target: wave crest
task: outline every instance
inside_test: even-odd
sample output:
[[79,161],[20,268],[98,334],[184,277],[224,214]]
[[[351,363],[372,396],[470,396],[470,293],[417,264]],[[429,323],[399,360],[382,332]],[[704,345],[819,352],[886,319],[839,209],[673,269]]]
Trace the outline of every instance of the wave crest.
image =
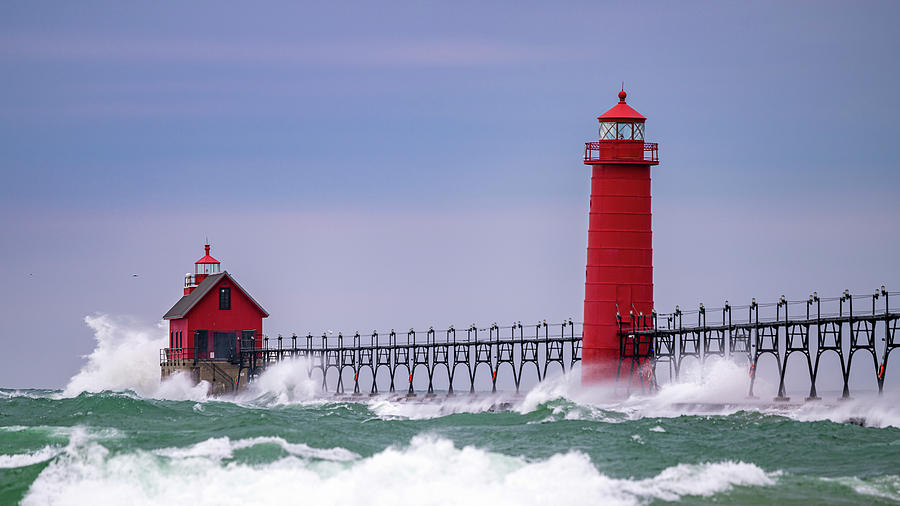
[[[145,452],[111,454],[98,444],[72,446],[38,475],[22,504],[168,504],[177,503],[212,504],[285,503],[301,498],[312,504],[400,504],[493,503],[521,505],[559,503],[572,505],[604,503],[627,505],[639,504],[655,499],[674,501],[686,496],[710,496],[730,490],[733,486],[766,486],[774,484],[778,473],[767,473],[756,465],[740,462],[722,462],[669,467],[654,477],[642,479],[613,478],[598,471],[587,455],[575,451],[536,461],[500,454],[469,446],[458,448],[449,440],[420,434],[405,447],[391,447],[369,457],[342,462],[299,459],[292,455],[267,464],[221,463],[222,453],[244,445],[267,443],[290,446],[278,437],[232,441],[216,439],[184,449],[160,450],[166,457]],[[353,454],[342,449],[320,450],[344,457]]]

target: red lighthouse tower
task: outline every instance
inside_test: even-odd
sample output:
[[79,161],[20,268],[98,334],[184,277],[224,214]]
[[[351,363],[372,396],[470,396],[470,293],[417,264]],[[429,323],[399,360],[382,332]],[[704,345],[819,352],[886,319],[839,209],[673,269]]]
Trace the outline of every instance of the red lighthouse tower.
[[619,103],[600,116],[599,141],[585,143],[584,163],[592,168],[584,309],[582,379],[585,384],[615,380],[619,352],[617,313],[628,319],[630,313],[649,315],[653,308],[651,208],[651,189],[650,166],[658,164],[657,144],[644,142],[645,118],[626,103],[626,91],[618,93]]

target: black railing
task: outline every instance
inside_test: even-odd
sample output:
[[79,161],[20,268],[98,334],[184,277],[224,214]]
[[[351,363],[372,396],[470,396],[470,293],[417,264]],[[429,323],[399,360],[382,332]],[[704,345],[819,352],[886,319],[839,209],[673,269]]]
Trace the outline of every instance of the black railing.
[[[656,387],[656,366],[661,362],[668,364],[670,378],[678,379],[685,359],[694,359],[702,363],[713,356],[734,358],[746,361],[750,382],[749,396],[753,396],[758,364],[763,355],[771,355],[775,359],[779,377],[777,400],[786,400],[785,377],[789,356],[797,352],[804,356],[810,380],[809,399],[818,399],[817,384],[821,356],[830,351],[838,356],[843,383],[842,398],[850,397],[849,380],[854,357],[860,352],[871,357],[872,371],[880,394],[883,390],[889,358],[892,351],[900,347],[900,312],[890,309],[890,298],[900,292],[888,292],[883,286],[871,295],[853,295],[847,289],[838,297],[820,298],[816,292],[803,300],[789,300],[783,296],[773,303],[758,303],[754,297],[748,305],[734,306],[727,301],[721,308],[707,308],[701,303],[696,310],[682,311],[678,305],[672,313],[662,313],[618,315],[621,348],[620,371],[624,365],[632,371],[640,371],[642,386],[647,378],[647,386]],[[635,377],[630,375],[629,384],[633,384]]]
[[[483,368],[489,371],[492,391],[496,391],[499,371],[510,371],[517,391],[520,387],[524,369],[532,363],[539,380],[546,377],[552,364],[556,364],[564,372],[581,359],[582,325],[570,320],[550,325],[545,320],[529,326],[520,322],[507,326],[492,325],[485,327],[473,325],[460,330],[452,326],[442,330],[377,332],[363,335],[357,332],[351,335],[325,333],[320,336],[309,334],[302,338],[292,334],[290,347],[282,346],[283,338],[279,335],[278,346],[266,338],[262,348],[240,350],[240,368],[248,372],[250,381],[261,373],[270,365],[291,358],[306,358],[307,374],[311,376],[318,371],[322,376],[322,390],[344,393],[344,375],[353,372],[353,393],[361,393],[360,373],[367,370],[371,373],[370,394],[379,392],[378,371],[385,367],[389,376],[389,385],[380,389],[392,392],[406,379],[409,395],[414,393],[413,382],[420,369],[428,376],[427,393],[433,393],[435,374],[441,371],[448,379],[448,393],[453,393],[459,367],[465,371],[469,391],[474,393],[476,373]],[[328,372],[333,370],[337,373],[330,388]]]

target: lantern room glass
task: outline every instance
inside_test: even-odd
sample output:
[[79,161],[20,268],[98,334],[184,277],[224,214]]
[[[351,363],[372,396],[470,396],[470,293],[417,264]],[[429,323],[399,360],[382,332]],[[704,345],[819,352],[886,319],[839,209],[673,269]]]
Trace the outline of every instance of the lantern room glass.
[[643,141],[644,139],[644,123],[633,123],[633,139]]
[[612,140],[616,139],[616,122],[601,122],[599,131],[601,140]]
[[196,274],[215,274],[219,272],[219,268],[220,264],[216,263],[196,263]]
[[644,141],[644,122],[600,122],[599,135],[600,140],[633,140]]

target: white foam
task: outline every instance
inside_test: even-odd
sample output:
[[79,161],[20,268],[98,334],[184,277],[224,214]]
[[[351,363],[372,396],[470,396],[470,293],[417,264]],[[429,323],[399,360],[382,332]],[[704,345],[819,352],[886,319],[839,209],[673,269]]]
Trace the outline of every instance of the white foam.
[[217,460],[226,459],[231,457],[233,452],[233,447],[230,440],[226,436],[221,438],[211,438],[185,448],[165,448],[153,451],[155,454],[167,457],[184,459],[189,458],[202,457]]
[[[85,392],[96,393],[106,391],[133,392],[140,397],[173,400],[191,400],[200,402],[208,400],[209,383],[205,382],[195,384],[187,373],[176,373],[161,381],[159,361],[159,350],[166,347],[168,341],[166,322],[160,322],[154,326],[147,326],[121,318],[99,314],[85,317],[85,323],[94,331],[95,349],[86,357],[87,363],[70,380],[62,393],[62,397],[73,397]],[[309,377],[307,363],[304,359],[297,358],[282,361],[271,366],[244,391],[237,394],[218,398],[219,400],[270,405],[315,402],[323,402],[320,385]],[[27,394],[16,392],[3,392],[7,396]]]
[[85,316],[85,323],[93,330],[96,344],[94,350],[86,356],[87,362],[76,375],[72,377],[62,393],[63,397],[73,397],[85,392],[116,391],[120,392],[131,391],[143,397],[177,400],[205,400],[208,387],[204,382],[196,386],[185,374],[176,374],[164,381],[160,379],[159,350],[166,347],[168,339],[165,322],[160,322],[154,327],[148,327],[106,315]]
[[[674,500],[691,495],[709,496],[730,490],[734,486],[772,486],[777,474],[768,474],[753,464],[729,462],[672,466],[654,477],[639,480],[608,477],[597,470],[586,455],[576,452],[555,455],[545,460],[531,460],[499,454],[472,447],[457,448],[448,440],[419,435],[405,448],[391,447],[370,457],[343,462],[300,459],[292,455],[267,464],[254,465],[220,461],[227,444],[219,440],[184,454],[164,457],[141,451],[112,455],[96,443],[75,447],[50,463],[36,479],[24,499],[24,505],[49,504],[264,504],[281,503],[394,505],[398,504],[441,505],[451,502],[465,504],[570,504],[641,504],[653,499]],[[239,444],[259,444],[252,439]],[[231,449],[239,442],[228,442]]]
[[320,393],[320,385],[311,378],[308,373],[308,360],[298,357],[280,361],[268,367],[254,382],[249,385],[247,390],[231,398],[240,402],[252,401],[257,403],[261,402],[270,405],[277,405],[303,403],[316,400]]
[[53,393],[53,391],[37,390],[13,390],[5,389],[0,391],[0,398],[8,399],[21,397],[35,399],[42,398],[46,398],[48,395]]
[[551,377],[539,383],[526,393],[525,398],[514,408],[522,414],[534,411],[541,405],[551,401],[563,398],[587,406],[616,399],[617,395],[614,389],[604,386],[597,386],[589,388],[582,388],[580,368],[576,367],[565,374]]
[[[746,365],[738,364],[733,361],[712,357],[701,365],[694,361],[687,361],[681,370],[679,381],[664,384],[653,398],[656,403],[663,405],[681,403],[746,403],[749,390],[750,379]],[[757,377],[756,384],[756,390],[764,390],[770,387],[763,378]]]
[[[689,361],[682,370],[679,381],[663,384],[657,392],[645,394],[636,393],[625,399],[601,404],[603,408],[623,413],[630,419],[649,417],[676,417],[686,414],[730,414],[741,410],[758,409],[764,404],[759,400],[748,399],[749,379],[745,366],[725,359],[710,359],[702,365]],[[759,378],[756,384],[763,388],[768,388]]]
[[495,395],[475,395],[463,394],[458,396],[420,400],[418,399],[411,400],[395,396],[383,396],[375,397],[367,401],[369,409],[379,418],[385,420],[407,419],[412,420],[432,419],[462,413],[480,413],[500,409],[511,404],[514,400],[511,396],[501,394]]
[[26,426],[16,425],[12,425],[14,426],[0,426],[0,431],[7,432],[19,432],[24,431],[30,429],[30,427]]
[[876,477],[863,480],[858,477],[822,478],[822,480],[836,483],[851,488],[858,494],[888,499],[895,502],[900,502],[900,476],[896,475],[887,475]]
[[[564,399],[575,404],[552,407],[553,415],[545,421],[574,418],[610,422],[614,422],[644,418],[671,418],[687,414],[704,415],[726,415],[741,411],[751,411],[788,417],[798,421],[819,421],[828,420],[840,423],[850,421],[872,427],[900,427],[900,394],[888,391],[883,395],[862,395],[846,401],[816,401],[775,404],[769,399],[748,399],[749,379],[746,365],[722,359],[711,359],[701,366],[695,362],[687,363],[678,381],[664,384],[656,393],[634,393],[628,397],[608,387],[581,386],[577,369],[564,376],[554,378],[537,385],[513,408],[522,413],[527,413],[555,400]],[[758,391],[774,390],[774,386],[759,377],[756,384]]]
[[186,458],[203,457],[218,460],[233,458],[233,451],[265,444],[273,444],[280,447],[289,454],[300,457],[336,461],[347,461],[359,458],[357,454],[343,448],[320,449],[311,447],[302,443],[290,443],[279,437],[261,437],[242,439],[233,441],[226,437],[209,439],[186,448],[166,448],[154,451],[155,454],[172,458]]
[[0,468],[6,469],[27,466],[46,461],[58,455],[62,450],[58,447],[48,445],[32,453],[18,454],[0,455]]
[[160,349],[166,347],[166,337],[164,328],[151,329],[141,328],[133,324],[129,325],[105,315],[85,316],[84,322],[94,331],[96,345],[93,351],[85,357],[88,361],[77,374],[71,378],[63,393],[66,396],[74,396],[84,392],[91,392],[133,390],[140,394],[155,391],[159,384],[160,374],[158,359]]
[[827,420],[841,423],[851,421],[862,424],[868,427],[891,427],[900,428],[900,398],[895,394],[889,395],[885,393],[884,397],[873,395],[860,397],[834,403],[827,404],[820,402],[809,402],[790,410],[770,410],[774,414],[779,414],[800,421],[818,421]]
[[52,435],[59,436],[64,435],[69,438],[69,443],[64,447],[56,445],[49,445],[30,453],[0,455],[0,468],[10,468],[23,467],[47,461],[64,452],[72,453],[76,449],[84,445],[88,442],[100,439],[107,439],[118,436],[118,432],[114,429],[103,429],[92,433],[85,428],[80,426],[66,427],[41,426],[35,427],[23,427],[13,426],[14,430],[30,430],[34,429],[49,430]]

